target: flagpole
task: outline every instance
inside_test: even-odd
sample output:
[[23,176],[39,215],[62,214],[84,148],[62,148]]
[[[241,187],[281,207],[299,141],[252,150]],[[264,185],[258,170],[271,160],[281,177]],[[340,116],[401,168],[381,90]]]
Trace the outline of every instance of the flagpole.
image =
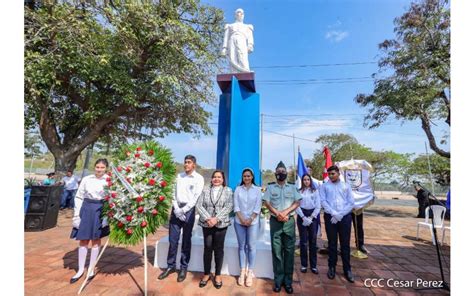
[[264,115],[263,112],[260,116],[260,147],[259,164],[259,168],[261,177],[260,178],[260,186],[262,186],[263,182],[263,176],[262,172],[263,170],[262,166],[263,166],[262,160],[263,154],[263,127]]
[[294,172],[294,181],[296,184],[296,174],[297,176],[296,169],[296,159],[295,144],[295,136],[293,133],[293,146],[294,162],[294,166],[293,164]]

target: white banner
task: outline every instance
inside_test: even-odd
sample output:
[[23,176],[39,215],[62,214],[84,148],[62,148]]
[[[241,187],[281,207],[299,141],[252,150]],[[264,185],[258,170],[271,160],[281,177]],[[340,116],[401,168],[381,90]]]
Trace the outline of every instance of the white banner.
[[367,161],[363,160],[347,160],[345,161],[337,162],[335,166],[338,166],[340,170],[342,180],[351,185],[355,201],[355,205],[354,209],[359,209],[367,207],[374,202],[375,196],[371,185],[370,178],[370,171],[373,170],[371,165]]

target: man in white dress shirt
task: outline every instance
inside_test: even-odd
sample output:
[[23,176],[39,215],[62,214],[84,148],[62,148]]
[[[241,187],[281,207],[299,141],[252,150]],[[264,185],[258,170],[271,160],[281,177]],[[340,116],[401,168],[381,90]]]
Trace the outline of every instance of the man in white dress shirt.
[[332,166],[327,169],[330,180],[322,185],[320,189],[320,194],[321,204],[324,209],[324,215],[325,227],[328,239],[329,258],[328,263],[329,268],[327,275],[329,279],[334,279],[335,275],[335,270],[337,262],[337,244],[338,236],[341,246],[341,255],[343,263],[344,277],[353,284],[354,280],[351,269],[350,262],[350,246],[351,226],[352,218],[351,214],[355,203],[351,186],[339,179],[340,174],[338,166]]
[[191,155],[187,155],[184,160],[184,172],[177,175],[176,181],[176,185],[172,202],[173,206],[169,224],[169,247],[167,259],[167,269],[157,277],[161,280],[165,278],[170,274],[176,271],[176,260],[180,234],[183,228],[183,233],[180,264],[180,270],[177,281],[182,282],[186,278],[188,263],[189,265],[191,250],[191,237],[195,219],[195,206],[204,186],[204,179],[200,174],[195,171],[196,163],[196,158]]

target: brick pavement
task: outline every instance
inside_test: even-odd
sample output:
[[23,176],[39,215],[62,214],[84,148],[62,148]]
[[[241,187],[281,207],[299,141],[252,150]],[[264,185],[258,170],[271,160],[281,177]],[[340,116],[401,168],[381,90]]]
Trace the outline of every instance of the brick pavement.
[[[407,217],[386,217],[366,215],[364,221],[366,246],[370,253],[368,259],[360,260],[351,257],[352,269],[357,281],[352,284],[346,281],[342,275],[342,262],[338,259],[337,275],[334,280],[329,280],[326,275],[327,269],[327,256],[318,254],[319,276],[310,273],[303,274],[299,272],[299,257],[295,257],[294,289],[296,295],[414,295],[449,294],[440,290],[416,291],[411,288],[365,288],[363,282],[366,278],[391,278],[403,280],[440,280],[436,251],[430,240],[429,229],[420,230],[422,240],[416,241],[416,223],[422,219]],[[55,228],[40,232],[28,232],[24,233],[25,245],[25,257],[24,278],[26,295],[76,295],[81,283],[69,284],[69,280],[77,267],[77,242],[69,239],[70,227],[70,213],[61,213]],[[142,245],[133,247],[108,247],[98,265],[98,274],[81,295],[142,295],[144,273]],[[273,281],[266,279],[256,279],[252,288],[241,287],[236,284],[236,278],[229,276],[223,276],[224,286],[218,291],[210,284],[202,290],[197,286],[202,273],[191,272],[183,283],[176,283],[177,273],[162,281],[155,280],[161,271],[153,267],[154,247],[156,241],[167,234],[167,228],[161,227],[154,236],[148,236],[148,268],[149,274],[148,295],[266,295],[273,294],[272,289]],[[442,251],[446,259],[445,274],[449,283],[450,235],[448,232]]]

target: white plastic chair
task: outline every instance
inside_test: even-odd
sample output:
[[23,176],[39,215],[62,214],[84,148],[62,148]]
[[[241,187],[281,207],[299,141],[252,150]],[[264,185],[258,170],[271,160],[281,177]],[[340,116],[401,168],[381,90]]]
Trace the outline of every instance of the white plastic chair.
[[419,235],[419,228],[420,226],[427,227],[430,229],[433,245],[435,245],[435,240],[433,232],[433,226],[429,217],[429,211],[431,207],[433,211],[434,225],[435,229],[440,229],[444,228],[444,220],[446,209],[445,207],[437,205],[432,205],[434,206],[428,206],[425,211],[425,221],[423,222],[418,222],[417,227],[417,235],[416,237],[418,241]]
[[450,230],[450,226],[444,226],[443,229],[442,236],[442,240],[441,245],[445,244],[444,243],[445,236],[445,232],[446,230]]

